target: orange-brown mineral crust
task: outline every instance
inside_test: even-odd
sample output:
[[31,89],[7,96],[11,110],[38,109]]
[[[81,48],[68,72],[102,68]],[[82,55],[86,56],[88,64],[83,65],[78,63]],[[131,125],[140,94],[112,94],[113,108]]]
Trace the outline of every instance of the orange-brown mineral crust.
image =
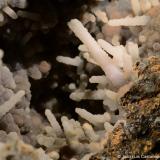
[[91,157],[90,160],[99,160],[103,159],[116,160],[121,159],[128,156],[128,159],[136,158],[137,157],[141,158],[145,156],[147,157],[152,156],[153,160],[155,155],[160,157],[160,57],[155,57],[153,56],[145,59],[141,62],[136,64],[136,69],[138,73],[138,80],[134,84],[130,90],[130,91],[125,94],[121,99],[121,103],[123,107],[127,114],[126,119],[126,125],[119,124],[110,135],[108,142],[103,152]]

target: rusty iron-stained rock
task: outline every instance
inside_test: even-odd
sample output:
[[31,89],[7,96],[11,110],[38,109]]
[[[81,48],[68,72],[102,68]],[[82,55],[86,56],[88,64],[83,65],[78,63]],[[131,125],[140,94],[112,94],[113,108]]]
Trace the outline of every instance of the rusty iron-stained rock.
[[115,160],[121,159],[121,157],[128,156],[132,157],[133,156],[141,157],[144,155],[160,155],[160,151],[159,147],[160,143],[160,58],[152,56],[143,60],[143,61],[137,64],[136,69],[138,73],[138,79],[132,87],[129,92],[128,92],[122,97],[121,102],[122,105],[127,114],[126,119],[126,124],[125,126],[121,124],[116,127],[109,137],[108,143],[106,147],[102,153],[94,156],[89,160],[99,160],[103,158]]

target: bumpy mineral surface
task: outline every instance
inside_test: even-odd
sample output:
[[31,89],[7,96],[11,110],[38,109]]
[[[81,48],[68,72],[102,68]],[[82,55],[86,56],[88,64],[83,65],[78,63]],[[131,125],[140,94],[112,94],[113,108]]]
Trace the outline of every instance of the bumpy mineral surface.
[[110,159],[115,160],[123,158],[136,158],[148,157],[153,155],[156,157],[160,156],[160,147],[159,149],[160,141],[160,83],[160,58],[153,56],[143,60],[141,63],[137,63],[136,69],[138,74],[138,80],[132,87],[129,92],[126,93],[121,99],[121,103],[124,109],[127,113],[126,120],[126,124],[119,124],[109,136],[109,139],[106,147],[103,153],[94,156],[89,160],[103,159],[107,159],[107,157]]
[[155,7],[157,8],[152,9],[148,14],[152,16],[153,17],[148,25],[145,26],[139,36],[139,41],[141,44],[141,51],[140,51],[142,55],[142,56],[159,55],[160,51],[160,25],[159,20],[160,22],[160,16],[159,7]]

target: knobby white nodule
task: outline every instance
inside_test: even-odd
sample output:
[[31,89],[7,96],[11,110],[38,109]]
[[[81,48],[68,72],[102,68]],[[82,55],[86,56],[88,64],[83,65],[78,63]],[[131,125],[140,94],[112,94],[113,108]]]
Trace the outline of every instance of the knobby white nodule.
[[13,19],[17,19],[18,18],[17,13],[10,7],[16,8],[20,8],[22,9],[26,7],[27,5],[27,1],[25,0],[1,0],[0,3],[0,22],[3,22],[4,20],[3,12],[4,13],[6,14]]

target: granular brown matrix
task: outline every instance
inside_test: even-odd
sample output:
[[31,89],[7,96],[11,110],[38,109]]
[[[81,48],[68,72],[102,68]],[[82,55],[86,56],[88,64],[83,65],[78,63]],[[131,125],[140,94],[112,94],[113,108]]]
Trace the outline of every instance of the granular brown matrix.
[[155,156],[160,156],[160,152],[159,148],[160,142],[159,138],[160,134],[160,118],[159,120],[160,111],[160,58],[152,56],[148,58],[137,64],[136,69],[138,73],[138,80],[132,87],[121,99],[121,103],[124,109],[127,113],[126,118],[126,124],[121,124],[115,128],[113,132],[109,136],[108,144],[102,153],[92,157],[90,160],[99,159],[99,160],[103,157],[108,157],[111,159],[119,159],[124,157],[128,158],[132,157],[134,158],[151,156],[156,155]]

